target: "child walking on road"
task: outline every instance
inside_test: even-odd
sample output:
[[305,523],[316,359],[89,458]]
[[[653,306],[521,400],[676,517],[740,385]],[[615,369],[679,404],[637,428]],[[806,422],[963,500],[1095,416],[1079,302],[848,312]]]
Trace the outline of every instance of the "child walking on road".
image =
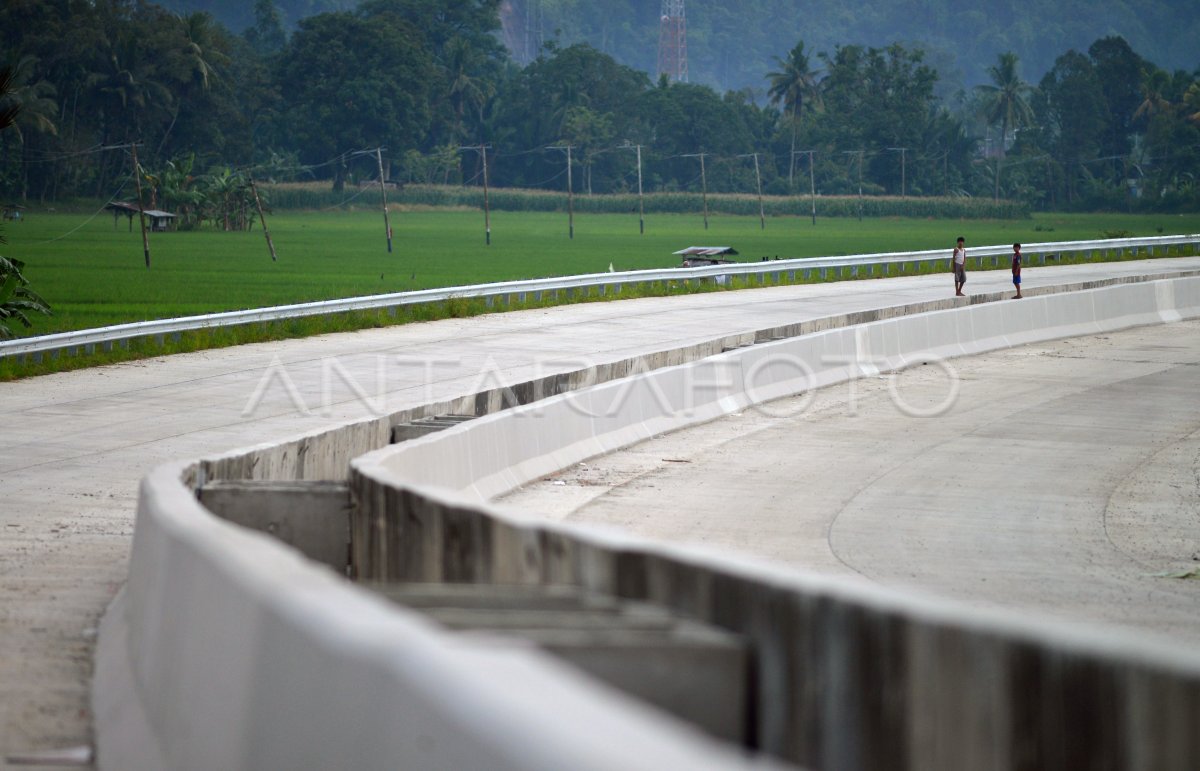
[[1012,270],[1012,278],[1016,293],[1013,299],[1022,299],[1021,286],[1021,269],[1022,265],[1021,248],[1021,243],[1013,243]]
[[957,240],[956,246],[953,252],[952,267],[955,278],[955,292],[956,296],[963,296],[963,286],[966,280],[965,271],[965,261],[966,257],[964,237],[960,236]]

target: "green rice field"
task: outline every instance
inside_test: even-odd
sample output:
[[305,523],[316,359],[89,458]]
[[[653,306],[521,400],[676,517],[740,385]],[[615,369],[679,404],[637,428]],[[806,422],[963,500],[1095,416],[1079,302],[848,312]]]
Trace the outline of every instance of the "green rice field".
[[569,239],[566,213],[493,212],[491,246],[485,246],[483,212],[470,210],[392,211],[393,251],[389,254],[381,210],[278,213],[267,218],[279,259],[272,263],[262,230],[226,233],[208,229],[150,234],[151,268],[146,268],[136,218],[131,231],[124,216],[116,224],[110,214],[43,212],[32,206],[22,221],[6,223],[0,254],[24,261],[31,285],[53,306],[54,316],[37,319],[33,330],[13,329],[18,334],[41,334],[157,318],[419,289],[548,276],[670,266],[679,263],[671,252],[690,245],[730,245],[740,252],[739,260],[756,261],[764,257],[806,257],[945,248],[948,252],[958,234],[966,237],[968,246],[1100,238],[1120,233],[1135,236],[1200,232],[1200,215],[1051,214],[1016,220],[837,219],[769,218],[763,230],[757,217],[712,216],[707,231],[699,215],[648,215],[645,235],[639,235],[637,214],[576,214],[573,240]]

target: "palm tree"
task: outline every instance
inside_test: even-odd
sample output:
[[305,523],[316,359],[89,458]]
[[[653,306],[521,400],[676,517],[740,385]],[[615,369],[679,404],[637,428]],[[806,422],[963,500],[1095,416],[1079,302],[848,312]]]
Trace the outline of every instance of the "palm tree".
[[14,124],[21,109],[21,104],[9,98],[13,90],[14,74],[11,66],[0,67],[0,132]]
[[183,39],[182,53],[186,68],[204,91],[209,90],[211,81],[218,79],[219,69],[229,63],[229,57],[215,47],[215,41],[218,33],[212,16],[206,12],[195,12],[181,17]]
[[88,76],[88,85],[93,88],[100,98],[106,139],[112,139],[111,133],[118,123],[124,122],[123,137],[133,137],[140,133],[144,117],[153,110],[167,110],[174,100],[170,90],[158,80],[156,68],[148,54],[134,37],[126,36],[109,45],[108,51],[102,58],[102,68]]
[[[154,118],[170,114],[174,99],[172,93],[159,79],[157,64],[134,35],[126,34],[105,41],[105,49],[100,56],[98,69],[87,75],[86,82],[89,94],[96,104],[102,142],[138,140]],[[96,176],[96,194],[100,196],[107,187],[113,171],[106,160]],[[119,156],[109,154],[115,161]]]
[[804,50],[804,44],[801,40],[791,51],[786,60],[775,57],[779,70],[766,74],[771,84],[768,93],[773,104],[781,103],[789,116],[791,128],[791,155],[789,171],[789,186],[791,186],[794,174],[797,127],[798,119],[806,105],[816,108],[820,103],[820,87],[819,72],[811,69],[808,57]]
[[[35,134],[57,135],[58,106],[53,97],[55,92],[54,86],[46,80],[33,78],[38,58],[28,55],[11,58],[6,69],[9,74],[5,102],[16,111],[10,121],[12,133],[24,161],[28,159],[29,141]],[[27,194],[29,162],[21,164],[20,187],[22,198]]]
[[449,84],[449,98],[454,108],[455,122],[454,128],[456,137],[466,139],[466,132],[463,125],[464,114],[469,107],[476,116],[495,91],[494,87],[488,79],[477,77],[473,73],[478,72],[483,59],[480,53],[461,37],[454,37],[445,46],[445,63]]
[[1148,120],[1156,115],[1167,112],[1172,105],[1166,95],[1170,88],[1170,77],[1168,73],[1158,68],[1153,68],[1144,73],[1141,85],[1141,89],[1143,100],[1139,105],[1134,114],[1134,120],[1144,117]]
[[1193,123],[1200,124],[1200,82],[1191,83],[1183,97],[1183,102],[1185,118]]
[[981,96],[981,113],[988,126],[1000,124],[1000,142],[996,162],[995,185],[994,197],[998,199],[1001,164],[1006,152],[1006,143],[1010,131],[1033,124],[1034,115],[1029,99],[1034,88],[1021,79],[1018,71],[1018,57],[1012,51],[999,54],[998,63],[987,70],[993,82],[976,86],[976,90]]
[[19,140],[24,142],[24,131],[32,131],[54,135],[58,133],[55,121],[58,111],[57,104],[53,98],[55,90],[52,84],[44,80],[32,80],[37,59],[29,54],[10,61],[6,69],[10,74],[7,90],[7,99],[14,103],[20,111],[12,125]]

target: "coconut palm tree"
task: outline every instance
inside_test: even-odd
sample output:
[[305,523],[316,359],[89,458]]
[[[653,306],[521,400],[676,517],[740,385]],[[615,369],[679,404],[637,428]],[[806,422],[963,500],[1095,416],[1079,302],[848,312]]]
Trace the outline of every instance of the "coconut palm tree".
[[1170,75],[1162,69],[1152,68],[1144,73],[1141,85],[1142,101],[1137,108],[1133,117],[1137,119],[1144,117],[1148,120],[1156,115],[1167,112],[1172,105],[1166,95],[1170,89],[1171,81]]
[[157,68],[149,54],[133,36],[126,36],[109,43],[108,49],[101,58],[101,68],[88,76],[88,84],[98,98],[101,111],[101,117],[106,139],[136,137],[141,133],[146,116],[152,112],[166,112],[174,101],[171,92],[158,78]]
[[1031,125],[1034,118],[1033,111],[1029,101],[1034,88],[1020,78],[1018,71],[1018,56],[1012,52],[999,54],[998,63],[987,70],[993,83],[976,86],[976,90],[981,96],[981,115],[990,127],[999,124],[1001,140],[998,152],[1002,158],[1005,153],[1005,145],[1010,131]]
[[195,12],[181,17],[183,42],[181,51],[185,67],[204,91],[209,90],[211,83],[220,77],[220,72],[230,61],[229,57],[217,48],[216,42],[218,33],[213,17],[208,12]]
[[24,55],[11,61],[5,69],[10,73],[7,91],[7,99],[16,105],[19,111],[11,125],[20,141],[24,142],[25,132],[31,131],[53,135],[57,134],[57,125],[55,121],[58,113],[57,103],[54,99],[55,90],[52,84],[44,80],[34,80],[34,74],[37,58],[30,55]]
[[1193,123],[1200,124],[1200,82],[1195,82],[1189,86],[1183,97],[1184,114],[1187,120]]
[[998,63],[987,70],[993,83],[976,86],[976,91],[981,97],[981,113],[988,126],[1000,125],[1000,140],[996,160],[994,199],[998,199],[1001,165],[1006,152],[1006,144],[1010,131],[1031,125],[1035,119],[1029,100],[1034,88],[1020,78],[1018,71],[1018,57],[1013,51],[999,54]]
[[36,134],[57,135],[58,106],[54,98],[55,90],[53,85],[45,80],[35,78],[37,58],[29,55],[11,57],[6,68],[9,73],[9,78],[5,100],[6,104],[17,111],[11,120],[11,134],[23,160],[20,172],[20,190],[23,198],[28,190],[28,156],[31,140]]
[[788,116],[791,129],[791,155],[789,169],[789,187],[794,178],[795,154],[798,120],[805,107],[814,108],[820,105],[820,85],[819,72],[811,69],[808,57],[804,50],[804,44],[801,40],[791,51],[786,60],[774,57],[779,70],[767,74],[770,84],[768,93],[773,104],[782,104]]
[[0,131],[13,125],[21,109],[21,104],[9,98],[13,88],[14,74],[11,66],[0,67]]
[[495,93],[495,89],[489,79],[476,76],[483,64],[483,55],[462,38],[456,37],[447,42],[445,49],[445,67],[449,84],[449,97],[454,110],[455,123],[454,128],[456,137],[465,139],[467,133],[464,127],[464,115],[469,108],[477,117],[483,106]]

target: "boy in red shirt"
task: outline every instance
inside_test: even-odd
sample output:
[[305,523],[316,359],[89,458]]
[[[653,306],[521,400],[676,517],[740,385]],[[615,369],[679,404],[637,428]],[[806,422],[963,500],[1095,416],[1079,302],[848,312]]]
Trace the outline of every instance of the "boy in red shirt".
[[1013,283],[1016,289],[1016,293],[1013,299],[1022,299],[1021,286],[1021,268],[1022,264],[1021,251],[1021,243],[1013,243],[1013,253],[1011,266]]

